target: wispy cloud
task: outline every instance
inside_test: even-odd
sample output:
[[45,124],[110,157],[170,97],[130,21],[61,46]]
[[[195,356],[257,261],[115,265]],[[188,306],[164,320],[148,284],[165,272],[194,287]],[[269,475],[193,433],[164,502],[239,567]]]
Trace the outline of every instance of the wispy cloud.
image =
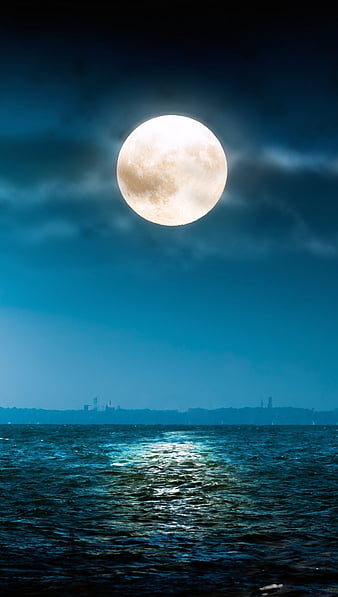
[[[278,253],[303,252],[327,258],[338,254],[338,238],[324,220],[318,222],[317,208],[320,201],[321,211],[330,219],[338,213],[336,194],[338,171],[336,158],[332,156],[293,151],[282,147],[265,147],[255,153],[235,151],[231,154],[228,183],[222,199],[212,212],[200,221],[188,226],[169,229],[149,224],[136,216],[124,202],[117,188],[113,155],[116,150],[116,140],[109,144],[87,141],[66,141],[62,152],[60,139],[50,139],[48,143],[36,142],[30,153],[27,141],[27,159],[20,173],[20,162],[15,170],[2,171],[0,182],[0,237],[34,245],[63,241],[67,242],[88,234],[93,238],[105,238],[116,244],[130,240],[132,247],[148,245],[170,257],[190,259],[229,258],[259,258]],[[19,154],[23,154],[23,141],[18,141]]]
[[262,159],[271,165],[286,171],[294,172],[297,171],[320,172],[320,171],[330,173],[338,176],[338,159],[337,155],[332,155],[325,153],[320,153],[302,152],[288,149],[281,147],[268,147],[263,152]]

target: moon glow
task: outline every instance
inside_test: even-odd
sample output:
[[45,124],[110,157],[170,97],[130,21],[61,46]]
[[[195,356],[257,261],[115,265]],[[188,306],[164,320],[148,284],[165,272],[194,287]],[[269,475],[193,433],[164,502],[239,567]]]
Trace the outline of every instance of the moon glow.
[[129,206],[140,216],[152,222],[167,226],[176,226],[190,223],[204,216],[214,207],[222,195],[227,177],[227,160],[221,144],[214,134],[204,125],[198,121],[188,117],[177,115],[164,115],[146,121],[133,130],[122,145],[117,162],[117,181],[123,197]]

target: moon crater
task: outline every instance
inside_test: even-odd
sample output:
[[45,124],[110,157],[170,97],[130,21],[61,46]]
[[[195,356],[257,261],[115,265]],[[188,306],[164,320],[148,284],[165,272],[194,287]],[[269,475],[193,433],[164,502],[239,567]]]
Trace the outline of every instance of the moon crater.
[[144,199],[148,199],[151,203],[159,203],[177,192],[178,188],[175,178],[170,172],[170,160],[164,158],[161,160],[146,160],[145,156],[145,152],[140,151],[140,156],[138,160],[131,162],[122,158],[119,165],[119,177],[123,181],[130,199],[134,196],[139,196]]

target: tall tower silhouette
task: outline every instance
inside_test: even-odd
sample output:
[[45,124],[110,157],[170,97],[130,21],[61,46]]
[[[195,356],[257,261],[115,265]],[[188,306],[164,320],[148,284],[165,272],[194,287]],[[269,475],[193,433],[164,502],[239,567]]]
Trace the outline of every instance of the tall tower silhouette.
[[272,399],[271,395],[268,399],[268,408],[271,409],[272,407]]

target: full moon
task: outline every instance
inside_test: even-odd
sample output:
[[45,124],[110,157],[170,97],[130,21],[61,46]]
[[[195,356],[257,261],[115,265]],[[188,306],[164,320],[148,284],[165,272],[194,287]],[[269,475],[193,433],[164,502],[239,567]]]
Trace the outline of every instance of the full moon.
[[129,206],[139,215],[149,221],[166,226],[174,226],[187,224],[197,220],[207,214],[216,204],[222,195],[227,177],[227,160],[221,144],[214,134],[203,124],[193,118],[177,115],[164,115],[146,121],[133,130],[122,145],[117,162],[117,180],[122,195]]

